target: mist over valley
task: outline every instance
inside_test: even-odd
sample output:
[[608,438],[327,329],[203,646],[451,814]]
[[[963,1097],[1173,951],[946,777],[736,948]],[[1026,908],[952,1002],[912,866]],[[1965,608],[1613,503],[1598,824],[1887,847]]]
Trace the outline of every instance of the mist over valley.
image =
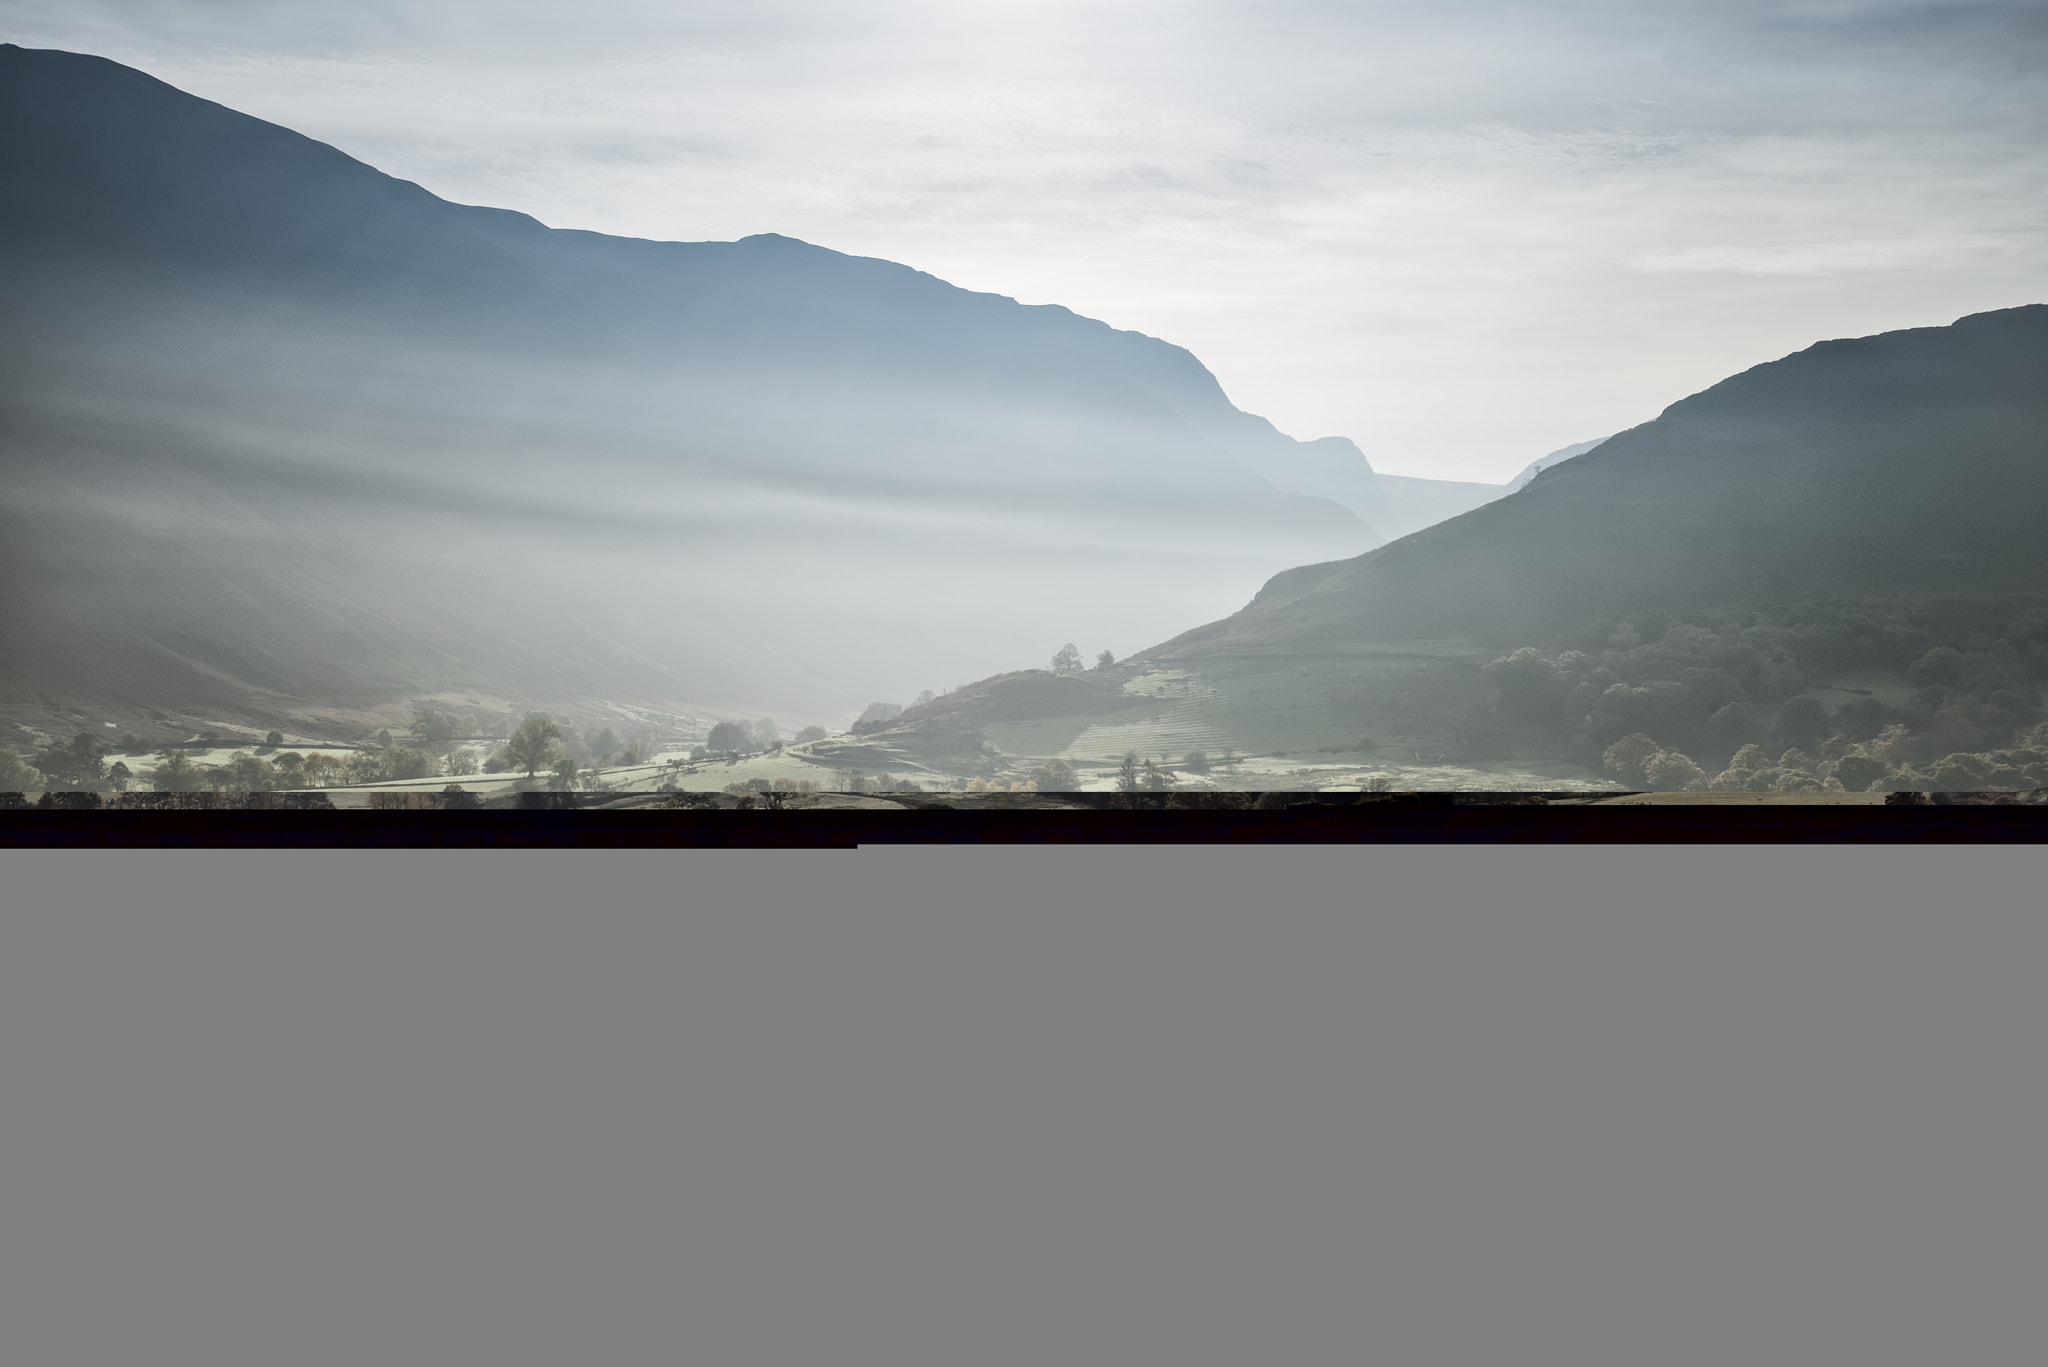
[[0,608],[0,723],[40,781],[97,782],[118,735],[138,761],[179,748],[289,787],[269,756],[415,751],[425,759],[356,765],[353,786],[439,788],[469,744],[471,784],[508,786],[553,772],[504,758],[523,725],[546,713],[569,773],[625,790],[1412,788],[1862,788],[2048,782],[2043,723],[2048,309],[2036,304],[1927,328],[1818,344],[1677,401],[1651,423],[1540,455],[1504,485],[1383,474],[1344,436],[1299,441],[1235,406],[1197,357],[1170,342],[770,233],[730,242],[661,242],[550,228],[516,210],[454,204],[324,145],[94,56],[0,45]]

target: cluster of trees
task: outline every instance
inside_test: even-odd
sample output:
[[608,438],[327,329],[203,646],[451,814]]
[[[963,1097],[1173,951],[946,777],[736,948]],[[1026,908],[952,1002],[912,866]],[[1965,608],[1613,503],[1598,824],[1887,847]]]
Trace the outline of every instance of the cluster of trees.
[[[2048,610],[2006,603],[1806,603],[1765,611],[1727,611],[1594,624],[1561,648],[1524,647],[1490,662],[1479,675],[1492,724],[1562,742],[1573,760],[1634,786],[1675,789],[1783,784],[1782,792],[1837,783],[1846,788],[1936,788],[2000,769],[2024,776],[2025,764],[1998,763],[1995,756],[2029,747],[2022,734],[2043,722],[2042,686],[2048,683]],[[1902,702],[1888,702],[1864,690],[1810,690],[1813,679],[1852,669],[1902,673],[1912,689]]]
[[[261,745],[217,763],[201,763],[180,745],[158,749],[147,784],[162,792],[254,792],[380,783],[513,770],[549,774],[552,786],[603,786],[599,775],[606,764],[638,764],[653,747],[653,736],[644,730],[623,738],[609,726],[583,733],[567,720],[530,713],[516,729],[426,704],[416,705],[403,741],[384,729],[371,745],[344,757],[318,752],[281,751],[283,733],[272,729]],[[28,760],[10,751],[0,751],[0,790],[127,790],[138,778],[124,761],[108,758],[116,749],[142,755],[147,744],[129,732],[113,748],[88,732],[67,741],[46,745]],[[460,743],[465,736],[489,732],[505,739],[487,758]],[[773,733],[773,721],[765,719],[756,726]],[[217,743],[219,735],[207,732],[206,740]]]
[[[1050,663],[1050,670],[1057,674],[1074,674],[1086,670],[1081,653],[1075,644],[1068,642],[1056,653]],[[1111,651],[1102,650],[1096,658],[1095,668],[1109,668],[1117,662]]]
[[1030,791],[1063,792],[1080,791],[1081,783],[1077,772],[1066,760],[1054,757],[1028,771],[1025,781],[1031,784]]
[[1773,759],[1763,747],[1753,743],[1741,747],[1718,773],[1708,774],[1687,757],[1658,747],[1647,735],[1628,736],[1609,749],[1603,760],[1607,772],[1630,786],[1654,790],[1785,792],[1836,791],[1949,791],[2018,790],[2048,787],[2048,722],[2029,731],[2020,745],[1982,752],[1953,752],[1934,760],[1916,758],[1919,743],[1903,725],[1892,725],[1867,742],[1848,742],[1833,736],[1813,754],[1793,746]]
[[835,771],[832,791],[860,794],[867,793],[916,793],[925,791],[924,787],[914,780],[898,778],[884,771],[871,778],[864,776],[860,770],[848,768]]
[[1172,770],[1155,760],[1140,757],[1136,751],[1128,751],[1119,763],[1116,782],[1117,791],[1126,794],[1171,792],[1176,786],[1176,777]]
[[0,750],[0,791],[21,792],[36,790],[73,791],[126,790],[133,777],[126,764],[119,761],[108,764],[109,745],[90,733],[82,732],[67,742],[52,741],[25,759],[13,750]]
[[815,794],[823,791],[821,784],[814,780],[782,778],[774,779],[754,778],[726,785],[723,791],[729,794],[742,795],[771,793],[790,794]]
[[[715,724],[708,733],[705,749],[710,754],[736,755],[780,749],[785,742],[777,724],[772,718],[764,717],[750,724],[734,721],[726,721]],[[825,738],[824,728],[808,727],[798,733],[796,739],[802,741]]]

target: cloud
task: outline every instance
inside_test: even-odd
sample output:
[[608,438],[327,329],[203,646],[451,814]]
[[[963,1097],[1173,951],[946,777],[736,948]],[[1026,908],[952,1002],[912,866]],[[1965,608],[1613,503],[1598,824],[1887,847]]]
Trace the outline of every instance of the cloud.
[[663,238],[728,238],[769,230],[914,265],[965,286],[1054,303],[1189,346],[1237,400],[1299,436],[1345,433],[1390,470],[1504,480],[1536,454],[1641,421],[1688,391],[1819,338],[1933,323],[2048,296],[2048,259],[2037,226],[2048,203],[2048,15],[2039,4],[1586,0],[1565,3],[1107,0],[1090,3],[723,3],[457,4],[394,0],[343,7],[247,0],[36,0],[13,7],[12,41],[101,52],[223,103],[293,126],[453,199],[525,209],[552,224]]

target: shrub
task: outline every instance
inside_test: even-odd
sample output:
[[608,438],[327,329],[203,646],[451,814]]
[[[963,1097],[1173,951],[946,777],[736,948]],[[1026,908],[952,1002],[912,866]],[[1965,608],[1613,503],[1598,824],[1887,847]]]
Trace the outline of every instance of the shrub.
[[829,733],[824,727],[816,725],[808,725],[799,730],[794,738],[797,743],[808,743],[828,738]]
[[1183,765],[1190,773],[1205,774],[1209,772],[1211,767],[1206,752],[1198,749],[1187,752],[1183,759]]

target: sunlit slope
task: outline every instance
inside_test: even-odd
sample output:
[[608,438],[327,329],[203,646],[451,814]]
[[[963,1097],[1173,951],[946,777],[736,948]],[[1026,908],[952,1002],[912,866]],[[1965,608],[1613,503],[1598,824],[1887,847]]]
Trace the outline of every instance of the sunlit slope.
[[2048,586],[2048,305],[1968,316],[1952,325],[1825,343],[1746,372],[1670,407],[1662,416],[1540,474],[1519,493],[1351,560],[1307,566],[1276,576],[1244,610],[1145,652],[1161,662],[1255,651],[1325,650],[1402,635],[1467,634],[1510,646],[1531,632],[1643,611],[1804,597],[1939,593],[2035,594]]
[[907,711],[861,735],[827,743],[841,764],[912,775],[1022,777],[1051,758],[1066,760],[1089,788],[1105,786],[1128,752],[1168,765],[1179,785],[1268,790],[1358,786],[1377,780],[1406,788],[1565,789],[1599,785],[1548,746],[1508,736],[1473,709],[1473,681],[1492,652],[1472,639],[1410,639],[1311,655],[1268,653],[1180,662],[1138,661],[1064,677],[1036,670],[984,680]]

